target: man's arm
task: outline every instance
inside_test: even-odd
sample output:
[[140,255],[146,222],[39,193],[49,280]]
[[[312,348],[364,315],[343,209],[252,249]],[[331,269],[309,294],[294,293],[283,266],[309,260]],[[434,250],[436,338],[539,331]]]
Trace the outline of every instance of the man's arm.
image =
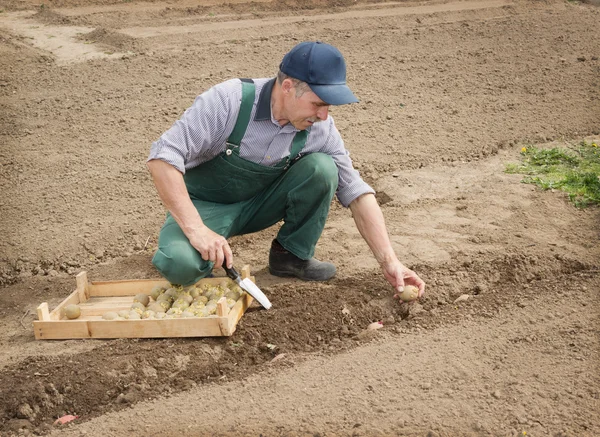
[[226,259],[228,267],[232,266],[233,259],[232,252],[225,238],[215,233],[205,225],[190,198],[181,172],[171,165],[158,159],[148,161],[147,166],[152,176],[159,195],[164,204],[189,240],[193,247],[200,252],[202,259],[214,262],[219,268]]
[[425,288],[425,284],[416,273],[404,266],[398,259],[392,247],[385,224],[383,214],[374,195],[369,193],[360,196],[351,202],[349,206],[352,212],[357,228],[369,246],[378,262],[381,266],[385,277],[396,290],[398,293],[402,291],[405,284],[413,285],[419,288],[419,297],[423,295]]

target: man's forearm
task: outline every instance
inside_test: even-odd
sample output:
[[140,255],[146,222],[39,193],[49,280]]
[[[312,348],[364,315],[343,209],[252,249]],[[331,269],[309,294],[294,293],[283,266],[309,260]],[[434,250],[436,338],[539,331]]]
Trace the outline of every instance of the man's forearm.
[[398,260],[392,247],[386,227],[383,215],[381,210],[374,195],[370,194],[364,194],[352,202],[350,206],[357,228],[369,246],[378,262],[381,264],[388,262]]
[[192,232],[204,226],[200,216],[193,204],[188,194],[182,174],[173,166],[161,160],[151,160],[146,164],[152,176],[160,198],[188,238]]

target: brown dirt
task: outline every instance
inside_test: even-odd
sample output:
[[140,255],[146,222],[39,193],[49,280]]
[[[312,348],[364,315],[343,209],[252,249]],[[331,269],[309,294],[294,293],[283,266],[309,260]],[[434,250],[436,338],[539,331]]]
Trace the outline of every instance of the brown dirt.
[[[517,162],[522,145],[569,146],[583,140],[599,141],[600,97],[600,9],[593,3],[492,0],[401,3],[345,1],[208,2],[129,2],[66,0],[43,2],[7,0],[0,3],[0,191],[0,316],[0,388],[0,435],[59,433],[63,435],[290,435],[517,436],[592,436],[600,434],[599,326],[600,210],[574,208],[561,192],[543,192],[503,172],[507,162]],[[84,269],[92,281],[157,277],[149,261],[165,214],[144,165],[150,144],[210,85],[231,77],[272,76],[282,54],[300,40],[320,38],[338,46],[347,57],[350,84],[362,102],[332,110],[358,170],[377,190],[396,251],[429,284],[424,299],[411,307],[397,305],[347,210],[335,203],[316,254],[337,264],[339,275],[324,285],[270,277],[266,270],[268,246],[277,229],[231,239],[237,264],[247,263],[275,306],[268,312],[254,308],[243,316],[232,338],[196,339],[35,341],[31,322],[41,301],[55,307],[75,287],[74,275]],[[64,414],[78,414],[77,421],[56,430],[52,421]],[[365,332],[368,323],[381,319],[384,329]],[[462,293],[471,297],[455,304]]]

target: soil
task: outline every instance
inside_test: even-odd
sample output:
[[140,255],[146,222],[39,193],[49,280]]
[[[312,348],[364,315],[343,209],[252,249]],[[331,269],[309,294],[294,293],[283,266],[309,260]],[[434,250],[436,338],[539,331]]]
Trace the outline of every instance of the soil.
[[[570,147],[584,141],[600,143],[600,11],[596,2],[483,0],[406,2],[334,1],[192,1],[1,0],[0,5],[0,220],[0,388],[0,435],[145,435],[460,436],[600,436],[600,275],[600,209],[576,209],[562,192],[541,190],[504,171],[507,163],[519,161],[521,147]],[[278,227],[230,240],[237,265],[250,264],[257,283],[274,303],[268,312],[254,306],[243,316],[233,337],[216,338],[35,341],[32,326],[40,302],[55,307],[75,288],[75,274],[85,270],[91,280],[157,278],[150,261],[165,212],[144,165],[150,146],[205,89],[230,77],[272,77],[283,54],[298,41],[320,39],[338,46],[347,59],[349,83],[362,102],[331,109],[360,174],[377,190],[392,241],[400,259],[427,281],[426,295],[415,305],[398,304],[347,210],[334,201],[316,256],[337,264],[337,278],[322,284],[272,277],[267,270],[268,249]],[[68,413],[79,417],[66,425],[52,425],[56,419]],[[369,331],[367,325],[380,320],[384,328]]]

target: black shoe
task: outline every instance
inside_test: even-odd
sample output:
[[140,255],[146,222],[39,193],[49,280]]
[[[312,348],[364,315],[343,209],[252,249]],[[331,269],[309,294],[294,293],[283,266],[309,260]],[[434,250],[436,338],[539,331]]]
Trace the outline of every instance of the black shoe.
[[276,239],[273,240],[269,256],[269,270],[272,275],[282,277],[296,277],[302,280],[309,281],[325,281],[330,279],[336,274],[336,268],[333,264],[326,262],[322,262],[313,258],[307,260],[303,260],[297,257],[282,247]]

